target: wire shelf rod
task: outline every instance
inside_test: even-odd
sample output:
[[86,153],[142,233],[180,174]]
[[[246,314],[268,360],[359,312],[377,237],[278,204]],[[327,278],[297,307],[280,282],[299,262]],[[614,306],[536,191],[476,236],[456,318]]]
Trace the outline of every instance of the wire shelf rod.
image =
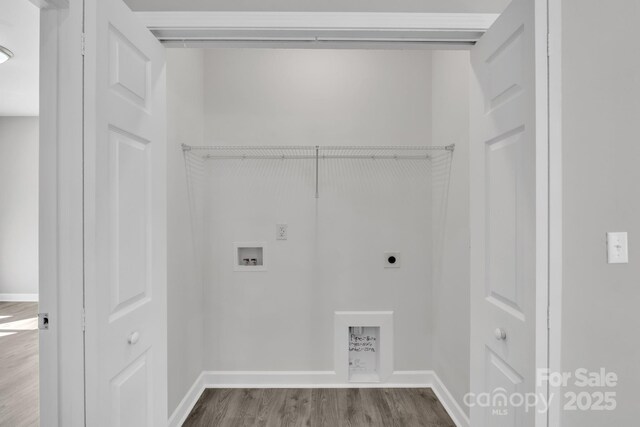
[[194,146],[182,144],[183,151],[199,150],[210,151],[297,151],[306,151],[313,154],[317,148],[320,151],[387,151],[435,151],[442,150],[453,151],[455,144],[443,146],[316,146],[225,146],[221,145],[215,146]]
[[[262,155],[205,155],[204,158],[211,160],[315,160],[317,156],[311,155]],[[427,155],[404,155],[406,156],[398,155],[319,155],[318,158],[322,160],[329,159],[358,159],[381,160],[431,160],[433,156]]]

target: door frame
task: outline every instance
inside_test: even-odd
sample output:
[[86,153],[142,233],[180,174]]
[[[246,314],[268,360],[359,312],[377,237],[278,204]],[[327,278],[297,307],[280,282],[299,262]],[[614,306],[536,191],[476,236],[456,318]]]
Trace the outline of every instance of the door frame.
[[[50,313],[49,329],[40,333],[40,410],[42,427],[85,425],[84,373],[83,152],[83,0],[29,0],[41,8],[40,65],[40,311]],[[172,30],[173,44],[188,47],[206,45],[245,47],[296,47],[468,49],[473,43],[472,37],[479,37],[495,19],[496,15],[478,14],[362,13],[342,12],[331,13],[253,12],[137,12],[144,23],[157,34],[163,28]],[[557,0],[536,0],[538,18],[536,23],[540,37],[547,37],[551,29],[553,36],[547,45],[551,47],[547,67],[548,125],[548,186],[547,190],[549,239],[546,248],[541,249],[549,261],[548,281],[537,281],[538,319],[549,319],[536,324],[536,338],[542,352],[536,358],[544,367],[560,370],[560,305],[562,274],[562,203],[560,64],[560,6]],[[550,413],[536,418],[536,426],[559,425],[560,405],[553,405]],[[210,39],[187,37],[187,32],[197,28],[210,30]],[[176,28],[185,30],[184,36],[177,36]]]
[[[548,359],[548,368],[550,372],[562,372],[561,354],[562,336],[561,324],[562,320],[563,253],[563,196],[562,185],[563,181],[562,154],[562,4],[560,0],[548,0],[548,89],[549,165],[549,249],[548,253],[549,265],[549,302]],[[551,402],[548,414],[548,426],[558,427],[561,425],[562,403],[560,398],[562,394],[562,387],[549,387],[548,394],[556,396]]]
[[85,424],[84,385],[84,301],[83,228],[83,89],[82,33],[83,17],[81,0],[31,0],[40,10],[40,67],[39,208],[39,312],[49,314],[49,328],[39,332],[39,368],[40,420],[41,426],[80,426]]
[[217,47],[322,48],[348,48],[370,49],[377,48],[398,49],[469,49],[495,21],[500,14],[476,13],[413,13],[353,12],[136,12],[139,17],[158,39],[170,47],[195,47],[200,46]]

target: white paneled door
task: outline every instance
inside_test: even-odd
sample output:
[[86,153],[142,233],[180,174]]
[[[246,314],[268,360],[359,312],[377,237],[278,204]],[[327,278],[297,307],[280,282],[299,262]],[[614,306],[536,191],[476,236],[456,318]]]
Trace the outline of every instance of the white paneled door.
[[85,292],[86,322],[85,343],[86,371],[86,426],[161,427],[167,423],[166,312],[166,189],[165,60],[163,47],[121,0],[85,0],[84,125]]
[[[540,334],[540,322],[546,322],[547,244],[547,215],[546,50],[546,10],[537,10],[539,2],[535,0],[514,0],[472,50],[471,115],[471,344],[471,423],[473,427],[519,427],[544,425],[545,414],[537,414],[537,406],[528,407],[526,402],[533,402],[534,396],[545,389],[536,386],[536,369],[546,366],[546,324],[542,323],[544,333]],[[536,16],[544,16],[545,22],[536,22]]]

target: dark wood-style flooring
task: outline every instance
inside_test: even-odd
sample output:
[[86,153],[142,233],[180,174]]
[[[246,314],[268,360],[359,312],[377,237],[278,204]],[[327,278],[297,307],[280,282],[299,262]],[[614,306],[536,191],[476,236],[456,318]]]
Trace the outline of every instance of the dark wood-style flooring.
[[23,427],[39,426],[38,354],[37,303],[25,302],[0,302],[0,426]]
[[431,389],[351,388],[349,389],[206,389],[198,401],[183,425],[184,427],[201,426],[258,426],[281,427],[288,426],[333,427],[378,426],[417,427],[456,427]]

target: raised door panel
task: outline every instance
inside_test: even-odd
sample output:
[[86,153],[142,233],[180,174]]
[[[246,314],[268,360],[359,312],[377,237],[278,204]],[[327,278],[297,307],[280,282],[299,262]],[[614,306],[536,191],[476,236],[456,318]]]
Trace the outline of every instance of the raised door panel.
[[109,70],[110,86],[113,91],[137,105],[145,109],[148,107],[151,78],[150,76],[151,68],[150,60],[138,48],[113,26],[109,26]]
[[523,425],[523,417],[524,405],[520,405],[519,397],[524,390],[523,383],[523,377],[501,357],[490,349],[486,347],[485,352],[485,367],[486,383],[489,390],[490,390],[491,408],[485,412],[485,425],[493,427],[514,427]]
[[167,423],[166,344],[166,158],[165,73],[164,48],[121,0],[86,0],[85,19],[87,45],[85,59],[85,235],[87,324],[86,343],[86,380],[87,426],[161,426]]
[[115,427],[153,427],[152,407],[151,404],[153,400],[152,372],[148,361],[149,354],[145,353],[124,369],[111,380],[111,409],[112,425]]
[[110,229],[112,266],[111,291],[111,320],[148,301],[151,296],[150,248],[151,238],[150,181],[151,143],[117,129],[110,129],[110,152],[109,159],[111,198],[110,202],[111,218],[111,225]]
[[522,135],[522,127],[515,132],[486,142],[485,170],[486,178],[485,202],[487,223],[486,248],[486,283],[488,301],[524,321],[524,315],[522,311],[523,283],[519,278],[520,263],[517,259],[523,255],[520,245],[521,233],[519,229],[519,194],[523,191],[520,166]]

